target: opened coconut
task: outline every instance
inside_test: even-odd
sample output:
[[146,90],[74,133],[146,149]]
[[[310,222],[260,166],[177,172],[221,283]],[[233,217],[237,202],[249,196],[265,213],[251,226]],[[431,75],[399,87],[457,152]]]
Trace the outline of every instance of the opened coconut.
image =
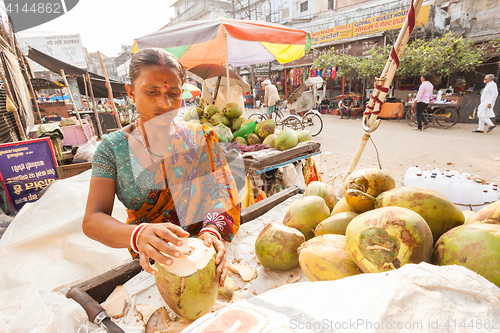
[[346,237],[342,235],[332,235],[328,234],[312,238],[299,247],[298,252],[299,261],[301,268],[310,281],[319,281],[334,280],[362,273],[353,260],[350,255],[347,248]]
[[159,272],[155,277],[158,289],[162,297],[169,307],[178,315],[189,320],[194,320],[209,312],[212,308],[216,300],[219,288],[219,278],[216,272],[216,252],[214,248],[205,246],[202,240],[195,238],[188,238],[183,240],[186,244],[181,248],[182,255],[178,258],[174,258],[172,265],[164,265],[156,262],[155,266]]
[[436,243],[432,258],[432,263],[438,265],[459,265],[467,268],[486,278],[500,288],[500,225],[484,223],[475,223],[456,227],[443,234]]
[[358,213],[362,213],[375,208],[375,197],[383,192],[395,188],[395,181],[388,173],[379,169],[360,169],[353,172],[344,180],[343,187],[343,191],[344,197],[351,208]]
[[284,271],[289,270],[299,265],[299,262],[297,254],[297,250],[301,244],[305,241],[304,235],[296,229],[276,223],[268,223],[257,237],[255,247],[256,255],[259,261],[264,267]]
[[346,234],[348,249],[357,266],[365,273],[376,273],[396,269],[408,263],[430,262],[433,246],[432,233],[426,221],[418,214],[410,209],[399,207],[383,207],[366,212],[353,218],[347,227]]

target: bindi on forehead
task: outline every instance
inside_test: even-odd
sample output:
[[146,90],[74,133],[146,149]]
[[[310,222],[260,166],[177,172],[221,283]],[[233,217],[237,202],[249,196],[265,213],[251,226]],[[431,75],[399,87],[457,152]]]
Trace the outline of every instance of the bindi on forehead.
[[169,88],[168,85],[167,81],[164,81],[163,84],[164,84],[164,88],[168,89]]

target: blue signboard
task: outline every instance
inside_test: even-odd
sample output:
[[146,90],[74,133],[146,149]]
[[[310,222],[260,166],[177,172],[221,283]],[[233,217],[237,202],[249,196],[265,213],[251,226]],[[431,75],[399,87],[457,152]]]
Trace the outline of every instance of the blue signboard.
[[42,138],[33,140],[2,144],[0,146],[0,180],[7,193],[9,200],[18,211],[28,202],[33,202],[38,200],[40,191],[46,187],[57,178],[56,166],[57,165],[51,143],[49,138]]

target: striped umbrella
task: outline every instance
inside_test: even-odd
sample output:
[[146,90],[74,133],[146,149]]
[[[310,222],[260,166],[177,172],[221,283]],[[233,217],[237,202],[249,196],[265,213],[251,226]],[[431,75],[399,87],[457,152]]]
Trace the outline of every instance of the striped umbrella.
[[201,95],[201,90],[197,87],[193,85],[188,83],[184,83],[182,87],[184,90],[182,94],[182,99],[189,99]]
[[280,63],[286,63],[302,57],[308,52],[311,44],[310,38],[307,32],[277,24],[266,22],[221,18],[216,20],[202,21],[192,21],[169,27],[136,39],[134,43],[134,52],[143,48],[154,47],[164,48],[174,54],[187,69],[203,63],[209,63],[236,67],[269,62],[276,60]]

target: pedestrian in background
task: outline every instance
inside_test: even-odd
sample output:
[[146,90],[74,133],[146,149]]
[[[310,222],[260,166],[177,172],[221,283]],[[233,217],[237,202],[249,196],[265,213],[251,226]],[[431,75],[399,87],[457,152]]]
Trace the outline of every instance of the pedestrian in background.
[[486,123],[489,126],[487,132],[489,132],[497,126],[489,119],[496,116],[493,109],[496,99],[498,95],[498,91],[497,84],[493,81],[495,77],[493,74],[489,74],[484,77],[484,82],[486,85],[482,91],[481,94],[480,104],[477,109],[477,115],[479,120],[478,129],[473,131],[475,133],[484,133],[484,127]]
[[414,101],[411,109],[416,111],[417,119],[418,130],[426,129],[430,126],[429,122],[423,113],[429,104],[431,99],[433,95],[433,86],[430,80],[430,75],[426,73],[421,76],[421,84],[418,91],[417,95]]
[[264,107],[268,107],[266,112],[269,118],[273,118],[271,116],[276,110],[276,103],[278,102],[279,98],[279,94],[277,89],[275,85],[271,83],[269,79],[267,79],[263,81],[262,86],[265,92],[264,99]]
[[340,110],[341,119],[343,119],[345,114],[347,118],[351,118],[353,113],[354,101],[353,97],[349,95],[344,95],[343,99],[341,100],[339,104]]

